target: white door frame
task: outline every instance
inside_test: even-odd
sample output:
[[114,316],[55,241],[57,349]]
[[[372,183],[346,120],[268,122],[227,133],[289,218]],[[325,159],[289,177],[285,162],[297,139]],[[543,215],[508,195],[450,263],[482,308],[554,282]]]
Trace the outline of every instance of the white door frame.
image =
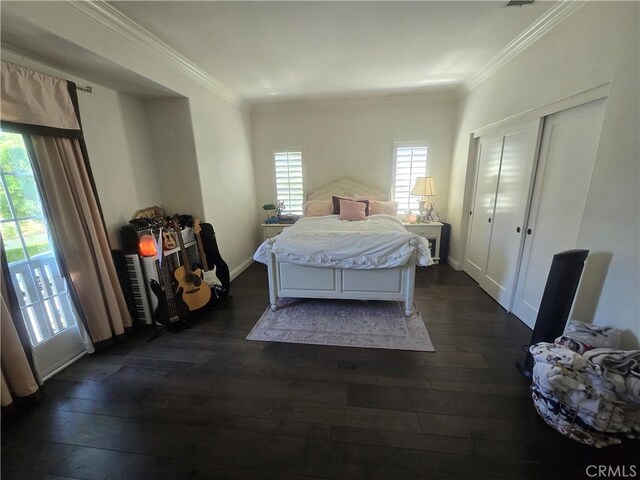
[[[586,205],[600,137],[603,120],[606,113],[606,101],[600,100],[571,108],[548,117],[543,134],[538,169],[532,197],[526,235],[514,298],[513,313],[532,329],[536,320],[553,255],[562,251],[580,247],[577,243]],[[587,118],[594,123],[587,123],[579,130],[574,130],[571,136],[560,137],[554,130],[555,125],[568,128]],[[571,174],[573,180],[564,188],[560,188],[558,181],[563,180]],[[560,203],[566,204],[561,214],[554,206]],[[546,221],[547,228],[540,229],[542,221]],[[548,185],[555,182],[555,188],[548,189]],[[546,202],[546,208],[539,207],[542,202]],[[597,132],[596,139],[589,135]],[[575,164],[576,160],[584,161],[578,165]],[[549,158],[556,158],[550,165]],[[530,268],[534,269],[530,277]],[[533,264],[532,255],[536,256]],[[555,228],[558,224],[562,228]],[[545,187],[547,193],[543,194]]]

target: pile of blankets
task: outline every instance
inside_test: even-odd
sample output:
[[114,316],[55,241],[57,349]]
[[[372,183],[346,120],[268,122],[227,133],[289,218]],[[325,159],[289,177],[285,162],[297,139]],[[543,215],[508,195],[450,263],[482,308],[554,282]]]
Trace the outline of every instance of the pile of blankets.
[[[563,335],[553,343],[539,343],[529,348],[536,362],[533,371],[532,397],[537,411],[546,422],[561,433],[582,443],[602,447],[620,443],[623,435],[630,437],[640,433],[640,350],[624,351],[600,346],[604,342],[618,346],[620,333],[610,332],[605,329],[572,322]],[[593,339],[603,334],[604,339]],[[573,337],[574,330],[580,333]]]

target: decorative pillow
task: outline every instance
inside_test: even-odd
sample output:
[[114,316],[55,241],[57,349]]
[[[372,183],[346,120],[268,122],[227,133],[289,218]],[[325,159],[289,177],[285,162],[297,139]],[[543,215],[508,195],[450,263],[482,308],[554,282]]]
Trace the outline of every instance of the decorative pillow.
[[397,214],[397,203],[389,201],[382,201],[372,200],[370,203],[370,214],[385,214],[390,215],[395,217]]
[[339,199],[340,209],[340,220],[355,221],[366,220],[366,211],[367,205],[363,202],[354,201],[343,199]]
[[332,196],[332,204],[333,208],[332,213],[335,214],[340,214],[341,210],[340,209],[340,201],[343,200],[353,201],[365,204],[365,215],[369,215],[369,200],[356,200],[351,198],[345,197],[340,197]]
[[303,211],[304,216],[324,216],[332,214],[332,202],[328,200],[310,200],[304,204]]

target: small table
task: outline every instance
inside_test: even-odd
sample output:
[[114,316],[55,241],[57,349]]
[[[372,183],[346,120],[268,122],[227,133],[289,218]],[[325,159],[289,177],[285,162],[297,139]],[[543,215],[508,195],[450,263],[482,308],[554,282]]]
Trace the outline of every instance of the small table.
[[421,236],[430,241],[434,241],[434,254],[433,259],[436,264],[438,264],[440,260],[441,227],[444,225],[440,222],[418,223],[407,223],[403,222],[403,226],[410,232]]
[[270,224],[262,223],[261,225],[263,236],[263,240],[267,240],[268,238],[272,238],[279,234],[286,228],[291,226],[293,224],[286,224],[274,223]]

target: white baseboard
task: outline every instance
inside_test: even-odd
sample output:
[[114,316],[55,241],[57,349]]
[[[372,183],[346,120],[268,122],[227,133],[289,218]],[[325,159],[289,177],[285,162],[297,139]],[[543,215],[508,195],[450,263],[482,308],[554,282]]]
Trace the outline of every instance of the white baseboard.
[[249,257],[242,263],[237,267],[230,272],[230,280],[232,281],[250,266],[253,262],[253,257]]
[[450,266],[456,270],[462,270],[462,268],[461,263],[450,256],[448,256],[447,261]]

